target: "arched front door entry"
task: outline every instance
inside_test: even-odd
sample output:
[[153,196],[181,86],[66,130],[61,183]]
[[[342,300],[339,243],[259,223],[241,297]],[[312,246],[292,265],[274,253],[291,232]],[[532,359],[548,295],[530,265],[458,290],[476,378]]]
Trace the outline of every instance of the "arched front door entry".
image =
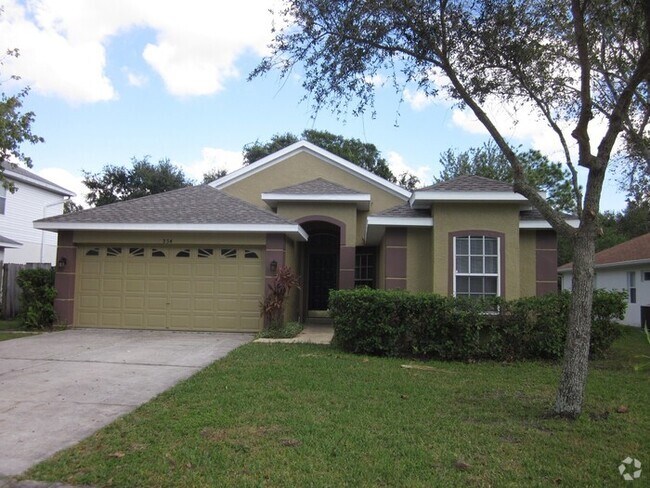
[[307,304],[308,311],[323,311],[327,309],[329,292],[332,289],[338,289],[340,242],[340,233],[339,228],[332,224],[325,222],[311,222],[307,224],[302,224],[309,235],[306,254],[308,283]]

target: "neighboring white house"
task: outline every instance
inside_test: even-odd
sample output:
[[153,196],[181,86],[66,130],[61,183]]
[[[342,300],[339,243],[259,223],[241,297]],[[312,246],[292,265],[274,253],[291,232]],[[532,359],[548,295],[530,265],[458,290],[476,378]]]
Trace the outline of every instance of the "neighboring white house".
[[[613,290],[625,290],[628,294],[628,306],[623,323],[639,327],[646,323],[650,326],[650,232],[595,254],[594,277],[594,288]],[[572,262],[558,268],[561,278],[563,290],[572,290]]]
[[51,182],[21,167],[7,164],[3,166],[5,178],[14,184],[17,191],[12,193],[0,184],[0,262],[22,264],[30,262],[46,262],[54,264],[56,259],[57,241],[57,234],[33,228],[33,221],[46,217],[62,214],[65,198],[72,197],[74,193]]

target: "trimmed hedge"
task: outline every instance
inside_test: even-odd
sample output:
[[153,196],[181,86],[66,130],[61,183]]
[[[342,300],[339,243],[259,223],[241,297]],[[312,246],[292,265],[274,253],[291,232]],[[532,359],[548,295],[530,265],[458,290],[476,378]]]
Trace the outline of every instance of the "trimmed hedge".
[[[499,299],[490,302],[455,298],[431,294],[356,288],[358,289],[330,291],[329,311],[334,325],[334,344],[346,351],[363,354],[386,356],[432,358],[456,360],[490,359],[494,360],[557,359],[563,355],[571,294],[565,293],[507,301]],[[620,329],[613,319],[623,319],[626,306],[625,293],[598,290],[594,293],[593,320],[590,351],[594,356],[606,351],[620,334]]]

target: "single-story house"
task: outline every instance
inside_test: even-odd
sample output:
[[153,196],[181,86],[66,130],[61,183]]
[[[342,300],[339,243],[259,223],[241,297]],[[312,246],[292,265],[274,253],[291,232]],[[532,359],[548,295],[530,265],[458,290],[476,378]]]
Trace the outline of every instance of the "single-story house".
[[56,310],[61,321],[76,326],[239,331],[256,331],[263,327],[258,306],[277,267],[287,265],[301,277],[302,287],[290,296],[286,318],[304,321],[327,314],[328,291],[364,285],[379,288],[434,292],[445,295],[522,297],[556,292],[556,236],[550,225],[509,184],[475,176],[462,177],[411,192],[303,140],[210,183],[35,221],[35,228],[59,232]]
[[[628,325],[640,327],[646,324],[650,327],[650,232],[643,235],[596,253],[594,264],[594,289],[621,290],[627,291],[628,299],[628,305],[623,323]],[[571,290],[573,265],[569,263],[558,268],[563,290]]]

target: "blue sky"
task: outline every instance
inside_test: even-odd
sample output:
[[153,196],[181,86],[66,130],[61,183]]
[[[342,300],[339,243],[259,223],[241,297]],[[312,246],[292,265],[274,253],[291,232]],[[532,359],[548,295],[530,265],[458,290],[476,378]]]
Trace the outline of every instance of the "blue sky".
[[[275,72],[247,83],[246,78],[267,50],[272,19],[268,11],[271,0],[239,0],[235,2],[200,0],[38,0],[28,1],[0,0],[5,9],[0,19],[0,49],[18,47],[22,55],[17,59],[6,58],[0,74],[3,80],[16,73],[33,88],[25,105],[37,115],[33,131],[46,139],[44,144],[23,147],[34,163],[33,171],[79,194],[78,201],[83,202],[82,170],[97,172],[106,164],[127,165],[132,157],[150,156],[153,161],[168,157],[198,181],[210,168],[224,168],[230,171],[240,166],[242,146],[255,140],[266,141],[275,133],[288,132],[299,134],[304,128],[315,128],[374,143],[388,160],[395,174],[410,170],[428,185],[440,170],[439,155],[449,148],[464,149],[482,144],[488,136],[471,115],[452,106],[447,100],[428,98],[411,86],[398,93],[382,79],[377,79],[377,117],[337,119],[324,111],[313,118],[309,103],[300,101],[304,97],[299,72],[283,82]],[[488,106],[498,123],[517,145],[540,150],[552,158],[560,155],[552,135],[523,110],[492,103]],[[614,175],[610,175],[601,205],[604,210],[619,210],[625,206],[624,196],[617,188]],[[3,83],[4,92],[15,89],[8,80]]]

